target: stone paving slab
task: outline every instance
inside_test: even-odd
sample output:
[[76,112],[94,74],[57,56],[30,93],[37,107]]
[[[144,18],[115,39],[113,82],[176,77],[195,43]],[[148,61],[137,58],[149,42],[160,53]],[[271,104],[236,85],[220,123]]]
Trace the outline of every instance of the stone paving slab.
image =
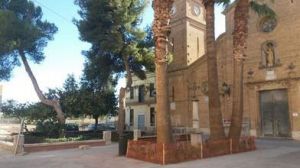
[[33,153],[22,156],[14,156],[0,151],[0,168],[158,168],[162,167],[171,168],[300,168],[300,142],[295,141],[279,140],[258,140],[258,149],[257,151],[218,157],[175,164],[164,166],[145,162],[124,157],[117,157],[118,144],[113,144],[108,146],[98,147],[94,147],[87,150],[73,149],[57,151]]

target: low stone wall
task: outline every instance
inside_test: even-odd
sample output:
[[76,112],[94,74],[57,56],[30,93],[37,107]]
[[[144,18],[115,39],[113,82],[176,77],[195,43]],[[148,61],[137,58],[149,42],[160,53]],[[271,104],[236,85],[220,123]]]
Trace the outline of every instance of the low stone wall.
[[8,142],[0,141],[0,149],[2,149],[12,152],[14,151],[14,144],[10,142]]
[[292,131],[292,138],[295,140],[300,140],[300,131]]
[[24,144],[24,151],[27,152],[39,152],[44,151],[59,150],[75,148],[79,148],[78,147],[83,145],[94,146],[102,146],[106,144],[107,143],[103,140],[90,140],[86,141],[68,142],[52,143],[48,143],[30,144]]
[[161,164],[167,164],[174,163],[205,158],[218,156],[228,154],[250,151],[256,149],[255,142],[255,137],[246,137],[239,139],[230,139],[214,141],[208,141],[201,143],[197,145],[192,145],[190,141],[179,141],[175,143],[171,144],[158,144],[153,140],[145,140],[129,141],[127,151],[127,157],[133,158],[145,161]]
[[150,162],[155,163],[161,164],[164,162],[163,157],[163,151],[164,147],[163,144],[158,144],[149,140],[145,141],[141,140],[135,141],[131,140],[133,141],[128,141],[127,149],[127,153],[126,155],[127,157],[136,159]]
[[94,146],[102,146],[111,144],[111,139],[112,135],[111,131],[103,131],[103,139],[97,140],[92,140],[78,141],[66,142],[48,143],[27,144],[23,144],[19,145],[23,147],[21,151],[28,152],[39,152],[43,151],[60,150],[66,149],[77,148],[80,146],[86,145],[89,146],[93,147]]

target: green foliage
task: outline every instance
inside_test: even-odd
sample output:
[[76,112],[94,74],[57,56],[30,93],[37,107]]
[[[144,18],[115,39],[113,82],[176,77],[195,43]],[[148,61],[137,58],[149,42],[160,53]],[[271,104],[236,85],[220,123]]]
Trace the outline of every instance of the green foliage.
[[64,112],[67,117],[79,117],[83,115],[81,109],[81,105],[79,101],[80,93],[78,84],[74,76],[75,75],[69,75],[65,82],[63,86],[63,89],[59,91],[59,98],[62,108]]
[[39,132],[31,132],[25,133],[25,142],[26,144],[41,143],[50,143],[65,142],[74,141],[93,140],[98,140],[102,138],[102,136],[101,132],[97,131],[98,132],[89,131],[91,132],[75,132],[71,134],[67,133],[66,133],[65,137],[59,138],[57,134],[47,134],[49,135]]
[[31,60],[36,63],[40,63],[44,58],[43,49],[47,44],[48,40],[52,40],[54,34],[57,30],[57,27],[53,24],[46,21],[42,21],[42,12],[41,8],[34,5],[32,1],[26,0],[0,0],[0,64],[0,80],[9,80],[11,72],[15,66],[19,66],[20,62],[18,57],[20,51],[25,52],[27,58]]
[[57,98],[60,102],[63,109],[67,117],[73,117],[90,116],[94,118],[99,118],[97,117],[110,114],[115,115],[116,113],[117,107],[117,102],[114,91],[113,87],[116,83],[112,77],[103,81],[101,77],[98,73],[100,71],[94,71],[94,69],[89,69],[90,65],[89,68],[85,68],[83,77],[81,79],[80,83],[76,81],[74,75],[69,75],[65,81],[64,85],[62,89],[50,90],[48,93],[48,98]]
[[2,108],[2,112],[3,110],[4,117],[9,117],[13,118],[24,119],[28,122],[34,122],[32,123],[42,122],[42,123],[46,121],[57,122],[56,118],[56,114],[53,109],[41,103],[31,103],[33,104],[27,103],[17,103],[16,101],[10,100],[8,101],[3,103]]
[[26,120],[32,122],[43,122],[48,121],[56,123],[57,121],[57,119],[55,111],[54,112],[53,108],[47,106],[41,103],[36,103],[34,104],[30,104],[27,109],[27,111]]
[[[276,17],[276,13],[266,4],[264,3],[260,3],[256,1],[258,0],[253,0],[251,1],[250,2],[250,6],[252,10],[256,12],[259,16],[265,16],[273,18]],[[274,2],[274,0],[270,0],[273,2]]]
[[5,57],[4,54],[9,53],[11,53],[15,44],[14,41],[7,41],[7,39],[2,37],[5,35],[10,33],[9,32],[16,23],[15,22],[15,17],[13,13],[11,12],[5,12],[1,10],[0,11],[0,24],[1,22],[0,29],[0,79],[8,80],[10,76],[10,73],[15,66],[19,65],[19,63],[18,59],[15,58],[17,57],[11,56],[9,55]]
[[80,141],[85,140],[83,136],[80,136],[76,137],[70,137],[56,138],[46,138],[45,141],[46,143],[50,143],[65,142],[76,141]]
[[78,28],[80,33],[81,39],[92,44],[91,50],[83,52],[87,59],[86,62],[86,70],[91,70],[95,72],[100,72],[95,75],[90,73],[86,76],[92,75],[96,78],[97,74],[100,75],[103,82],[107,82],[112,74],[115,73],[119,74],[125,71],[125,62],[129,62],[130,70],[143,79],[145,78],[145,70],[147,69],[154,70],[153,57],[153,43],[150,43],[152,36],[146,36],[146,32],[138,28],[141,21],[141,16],[146,4],[146,0],[75,0],[75,4],[80,7],[79,15],[81,16],[81,20],[74,21]]
[[[79,15],[81,16],[81,20],[74,21],[77,26],[80,33],[81,40],[91,43],[92,45],[89,51],[82,52],[86,58],[84,73],[81,81],[80,98],[80,103],[85,114],[91,116],[96,119],[101,115],[110,114],[116,114],[116,109],[117,101],[112,87],[114,87],[118,78],[125,72],[129,73],[133,72],[141,79],[146,79],[145,70],[154,70],[153,41],[153,36],[150,28],[144,31],[138,27],[141,22],[141,16],[146,4],[146,0],[75,0],[75,4],[80,7]],[[129,69],[126,69],[125,64],[129,64]]]
[[[148,26],[147,26],[144,31],[146,32],[146,35],[144,39],[138,43],[139,52],[140,53],[136,55],[135,59],[137,64],[141,65],[145,67],[147,71],[153,72],[155,71],[154,56],[154,48],[155,44],[154,43],[154,39],[152,29],[152,27]],[[135,71],[134,69],[133,71]]]
[[[250,8],[260,16],[265,16],[274,18],[275,16],[276,18],[276,14],[273,9],[270,8],[269,5],[264,2],[263,2],[256,0],[249,0],[250,6]],[[232,0],[215,0],[215,3],[221,5],[226,8],[228,7],[231,1]],[[272,3],[273,3],[276,1],[274,0],[268,0]],[[234,3],[238,2],[236,1],[232,2]],[[207,1],[209,0],[205,0]]]
[[48,107],[43,104],[39,103],[35,103],[31,104],[27,103],[17,103],[17,102],[13,100],[9,100],[9,101],[3,103],[2,109],[3,111],[4,117],[9,117],[21,119],[25,119],[30,122],[36,122],[40,121],[42,122],[46,120],[55,120],[55,113],[52,109]]
[[62,128],[60,124],[57,122],[50,121],[46,121],[42,122],[40,121],[36,123],[36,130],[35,130],[36,132],[45,133],[48,135],[46,136],[54,135],[58,135],[61,128]]
[[221,5],[225,7],[226,7],[230,4],[231,0],[215,0],[215,3],[219,5]]
[[85,115],[91,116],[92,117],[96,119],[100,116],[109,115],[107,114],[114,115],[115,115],[117,110],[117,100],[113,89],[111,85],[110,87],[108,83],[103,86],[99,85],[100,84],[95,81],[91,80],[87,80],[83,78],[82,81],[82,85],[80,91],[80,100],[81,108]]
[[8,101],[3,103],[2,108],[2,110],[4,117],[11,118],[18,118],[20,120],[25,117],[27,113],[26,112],[26,108],[29,106],[26,104],[18,104],[16,101],[12,100],[8,100]]
[[10,100],[3,104],[2,108],[4,115],[4,117],[14,118],[18,118],[19,120],[24,119],[26,124],[31,123],[36,124],[36,131],[46,133],[50,135],[51,134],[58,134],[59,130],[63,127],[58,123],[55,111],[51,108],[41,103],[17,103],[16,101]]

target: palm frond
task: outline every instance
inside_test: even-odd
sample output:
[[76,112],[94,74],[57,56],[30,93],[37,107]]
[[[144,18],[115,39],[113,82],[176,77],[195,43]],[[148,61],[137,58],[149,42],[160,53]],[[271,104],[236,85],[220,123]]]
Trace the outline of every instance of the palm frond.
[[[255,11],[259,16],[266,16],[274,18],[276,17],[276,14],[273,9],[270,8],[267,4],[263,3],[264,4],[257,3],[257,2],[252,0],[250,3],[250,5],[251,9]],[[274,0],[271,1],[274,2]]]
[[221,5],[226,8],[229,4],[230,4],[231,0],[215,0],[215,3],[219,5]]

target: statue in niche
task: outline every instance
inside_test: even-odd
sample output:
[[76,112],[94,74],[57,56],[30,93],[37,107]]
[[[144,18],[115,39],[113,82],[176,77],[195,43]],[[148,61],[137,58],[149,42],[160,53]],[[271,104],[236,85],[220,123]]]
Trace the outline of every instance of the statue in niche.
[[280,60],[277,57],[275,46],[275,44],[273,42],[269,41],[265,43],[262,46],[262,62],[261,60],[260,68],[271,68],[277,66],[281,65],[280,64]]
[[266,67],[273,67],[275,64],[275,56],[274,47],[273,43],[269,42],[270,43],[267,43],[264,51],[265,55],[266,63]]

